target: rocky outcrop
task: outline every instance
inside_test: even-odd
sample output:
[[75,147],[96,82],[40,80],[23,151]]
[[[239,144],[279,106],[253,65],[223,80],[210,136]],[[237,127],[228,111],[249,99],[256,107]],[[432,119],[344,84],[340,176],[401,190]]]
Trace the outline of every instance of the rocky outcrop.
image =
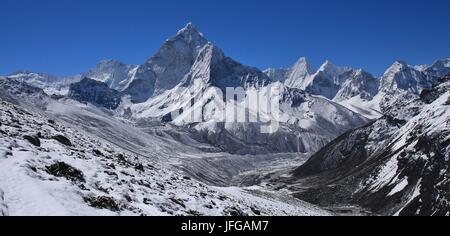
[[70,88],[68,96],[69,97],[80,102],[86,103],[90,103],[109,109],[116,109],[119,105],[121,101],[121,94],[117,91],[109,88],[108,85],[102,82],[94,80],[87,78],[83,78],[80,82],[70,85]]

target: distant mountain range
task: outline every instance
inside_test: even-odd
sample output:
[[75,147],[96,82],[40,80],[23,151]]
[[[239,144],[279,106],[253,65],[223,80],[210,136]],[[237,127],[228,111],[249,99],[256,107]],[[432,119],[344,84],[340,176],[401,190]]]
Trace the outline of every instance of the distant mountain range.
[[[46,118],[21,123],[25,139],[32,143],[36,140],[56,137],[54,133],[62,133],[66,126],[81,131],[101,141],[101,153],[107,152],[110,146],[141,158],[150,156],[156,162],[173,167],[187,176],[209,185],[220,186],[257,186],[275,195],[286,189],[289,195],[329,210],[316,209],[303,212],[309,214],[339,213],[340,206],[349,205],[376,214],[395,215],[444,215],[450,212],[448,205],[449,179],[448,162],[450,129],[449,88],[450,59],[439,60],[429,66],[413,66],[398,60],[379,78],[363,70],[336,66],[328,60],[317,69],[302,57],[290,68],[268,69],[264,71],[244,65],[227,56],[199,32],[190,22],[173,37],[164,42],[156,54],[141,65],[129,65],[113,60],[101,61],[96,67],[72,77],[60,78],[46,74],[23,71],[0,77],[0,95],[5,107],[14,106],[18,113],[28,110]],[[279,210],[268,209],[252,210],[252,205],[238,210],[229,205],[220,207],[221,211],[209,211],[193,188],[182,185],[204,206],[184,211],[189,198],[170,200],[170,196],[165,196],[169,209],[164,208],[162,202],[154,203],[152,199],[135,199],[131,202],[143,200],[143,205],[128,203],[134,212],[178,214],[230,214],[234,212],[253,214],[262,210],[267,214],[281,214]],[[253,91],[269,95],[269,90],[275,88],[280,91],[279,116],[264,114],[247,106],[245,100],[224,98],[223,94],[228,88],[242,88],[248,98]],[[39,134],[33,131],[46,119],[61,122],[61,126]],[[230,110],[244,109],[248,118],[242,122],[226,122]],[[0,141],[11,145],[14,130],[10,121]],[[262,126],[272,122],[279,123],[279,129],[272,133],[261,133]],[[96,147],[93,140],[80,142],[84,151],[99,153],[87,147]],[[127,210],[108,201],[110,211],[123,213]],[[55,160],[65,149],[44,144],[45,148],[58,151]],[[80,156],[83,151],[77,150],[80,161],[72,164],[87,165]],[[96,162],[95,167],[106,172],[112,172]],[[32,150],[36,145],[24,144],[20,140],[21,146]],[[96,205],[96,199],[84,200],[88,205]],[[71,132],[69,136],[83,138],[82,134]],[[291,214],[297,214],[306,208],[298,207]],[[0,155],[0,169],[2,165],[1,157],[10,151],[5,149]],[[19,152],[13,149],[12,156],[20,156]],[[275,201],[277,206],[288,207],[282,203]],[[161,188],[169,187],[166,179]],[[190,114],[197,114],[196,120],[192,120]],[[109,180],[104,180],[104,186],[110,186]],[[122,187],[111,187],[115,193]],[[142,210],[145,204],[154,208]],[[136,189],[140,179],[131,187]],[[245,198],[240,192],[236,198]],[[0,178],[0,195],[3,182]],[[97,184],[89,181],[92,188]],[[174,112],[182,113],[175,117]],[[135,175],[141,175],[127,169]]]

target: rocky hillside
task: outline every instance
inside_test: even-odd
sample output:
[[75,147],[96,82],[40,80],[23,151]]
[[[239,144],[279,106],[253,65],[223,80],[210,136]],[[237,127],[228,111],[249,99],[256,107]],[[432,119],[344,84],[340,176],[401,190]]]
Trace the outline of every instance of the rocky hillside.
[[306,163],[293,172],[293,177],[285,180],[296,197],[323,206],[346,205],[356,205],[369,209],[374,213],[386,215],[449,215],[450,211],[448,204],[450,186],[449,175],[450,106],[450,77],[446,76],[439,81],[435,87],[423,91],[419,99],[403,104],[403,110],[394,109],[376,122],[345,134],[329,144],[317,153]]
[[256,189],[241,189],[209,187],[184,175],[170,166],[154,159],[127,151],[103,139],[89,135],[60,121],[28,111],[16,105],[0,99],[0,215],[177,215],[307,215],[328,214],[327,212],[301,201],[282,202]]
[[80,82],[76,83],[70,85],[68,96],[69,98],[85,103],[90,103],[100,107],[103,107],[107,109],[116,109],[119,105],[121,101],[121,94],[117,90],[111,89],[109,87],[106,83],[95,80],[88,78],[83,78]]

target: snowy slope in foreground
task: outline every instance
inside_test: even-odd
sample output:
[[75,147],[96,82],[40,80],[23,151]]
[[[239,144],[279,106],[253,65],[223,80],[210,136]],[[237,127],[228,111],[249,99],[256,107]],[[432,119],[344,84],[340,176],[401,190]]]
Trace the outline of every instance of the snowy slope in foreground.
[[103,140],[83,134],[56,121],[31,113],[4,101],[0,101],[0,215],[259,215],[322,215],[328,213],[308,204],[298,201],[294,204],[287,204],[270,197],[250,195],[247,190],[237,189],[231,195],[227,189],[209,187],[184,176],[170,167],[155,160],[129,153]]

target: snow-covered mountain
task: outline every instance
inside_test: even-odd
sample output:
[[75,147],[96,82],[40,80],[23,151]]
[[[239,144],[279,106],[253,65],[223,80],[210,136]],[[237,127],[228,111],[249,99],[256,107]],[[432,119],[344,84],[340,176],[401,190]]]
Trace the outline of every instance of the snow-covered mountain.
[[312,66],[305,57],[301,57],[291,68],[285,69],[270,69],[263,71],[274,81],[278,81],[282,82],[289,87],[296,88],[305,89],[311,77],[315,74],[316,70]]
[[95,67],[91,69],[87,72],[80,75],[81,78],[88,78],[102,82],[108,85],[108,87],[115,90],[122,91],[127,87],[134,76],[138,67],[139,66],[131,66],[115,60],[103,60]]
[[25,82],[37,88],[41,88],[48,94],[54,94],[59,95],[66,94],[68,90],[68,86],[72,83],[79,80],[75,78],[64,78],[43,73],[37,73],[26,71],[19,71],[6,76],[6,77],[14,79],[21,82]]
[[300,89],[314,95],[322,96],[339,103],[354,112],[359,113],[370,119],[377,118],[380,116],[378,105],[374,98],[378,93],[380,84],[379,80],[367,72],[361,69],[353,69],[345,67],[338,67],[329,61],[327,61],[317,70],[308,62],[306,58],[300,58],[298,62],[290,68],[286,69],[269,69],[264,72],[273,80],[282,82],[288,87]]
[[134,76],[125,90],[125,93],[130,94],[133,101],[137,103],[145,101],[154,95],[173,88],[180,83],[191,70],[200,52],[208,43],[208,42],[192,23],[189,23],[174,36],[166,41],[154,56],[150,58],[147,62],[138,67]]
[[47,90],[51,93],[67,93],[68,87],[70,83],[78,82],[85,77],[100,81],[106,83],[110,88],[121,91],[131,96],[133,102],[144,102],[149,98],[166,90],[171,89],[178,85],[190,71],[200,51],[208,42],[192,23],[189,23],[174,36],[166,41],[154,56],[141,65],[135,66],[126,65],[118,61],[112,60],[108,60],[102,61],[91,70],[69,78],[65,80],[43,74],[38,74],[29,72],[25,73],[21,72],[8,76],[9,77],[28,81],[34,85],[44,89],[44,86],[49,88],[53,87],[55,91]]
[[380,117],[383,112],[382,110],[393,105],[399,99],[409,100],[418,96],[423,89],[429,88],[436,82],[438,78],[450,73],[450,60],[446,59],[438,60],[430,66],[425,65],[417,66],[411,66],[404,62],[400,61],[395,62],[385,73],[381,78],[377,78],[361,69],[356,69],[337,67],[327,60],[316,72],[305,58],[301,58],[293,67],[286,69],[269,69],[264,72],[273,80],[282,82],[287,86],[304,90],[314,95],[320,95],[339,103],[344,106],[371,119]]
[[418,94],[420,93],[421,89],[429,87],[433,84],[432,78],[427,76],[426,74],[417,70],[412,67],[401,61],[397,61],[387,70],[381,79],[380,91],[384,93],[388,93],[393,91],[397,91],[401,90],[409,93]]
[[429,75],[439,78],[444,76],[450,73],[450,58],[446,58],[448,59],[444,59],[438,60],[430,66],[425,67],[422,71],[423,71]]
[[[229,100],[223,100],[227,88],[243,88],[246,93],[266,90],[269,85],[274,85],[269,77],[256,68],[245,66],[226,56],[219,48],[208,42],[204,37],[192,24],[188,24],[172,38],[166,41],[158,52],[144,64],[135,68],[131,77],[126,77],[125,82],[128,86],[121,90],[122,102],[115,112],[117,118],[144,126],[152,126],[156,123],[166,123],[191,129],[191,136],[198,141],[211,144],[226,152],[245,154],[280,152],[314,152],[331,140],[346,131],[365,124],[367,120],[360,115],[347,109],[336,103],[304,93],[280,85],[284,97],[288,97],[294,93],[306,97],[301,101],[282,101],[282,118],[268,120],[281,123],[281,129],[274,134],[267,135],[261,134],[262,122],[225,122],[224,118],[228,117],[227,110],[246,106],[242,102],[235,104]],[[115,62],[107,61],[100,64],[96,73],[90,73],[93,79],[108,82],[106,78],[111,78],[111,70],[102,70],[110,65],[117,70],[126,71],[130,68]],[[314,72],[305,59],[301,59],[291,71],[291,77]],[[76,100],[84,102],[89,101],[94,104],[100,104],[96,100],[97,94],[91,92],[89,96],[78,96]],[[182,116],[175,118],[170,115],[176,111],[183,111]],[[202,117],[192,120],[189,114],[194,113]],[[258,112],[254,109],[246,111],[254,116]],[[327,107],[329,110],[321,110],[320,107]],[[94,91],[90,88],[84,88],[88,91]],[[84,89],[78,86],[80,92]]]
[[256,88],[268,85],[271,81],[264,73],[255,68],[245,66],[224,55],[224,53],[218,48],[211,44],[206,44],[200,51],[191,69],[182,83],[182,86],[191,86],[198,82],[205,85],[217,87],[226,93],[226,88],[234,88],[241,87],[245,89],[252,87]]
[[[265,115],[266,122],[248,122],[253,119],[257,120],[258,111],[246,106],[246,100],[236,101],[224,100],[220,89],[216,87],[207,87],[199,98],[197,94],[191,95],[189,89],[179,88],[169,91],[158,96],[146,103],[131,106],[131,113],[136,122],[141,124],[149,118],[163,120],[177,126],[191,128],[194,133],[203,137],[199,140],[219,147],[224,151],[233,153],[246,154],[281,152],[299,152],[304,153],[313,152],[317,150],[335,137],[354,127],[363,126],[368,121],[364,117],[353,112],[338,104],[321,97],[312,96],[300,90],[286,87],[281,84],[274,84],[280,91],[280,117]],[[246,119],[239,122],[230,122],[230,110],[245,110]],[[260,129],[268,123],[277,123],[281,126],[275,133],[267,134],[262,133]],[[263,87],[258,89],[254,88],[247,91],[247,96],[259,92],[264,93],[270,87]],[[175,118],[169,115],[175,110],[183,110],[182,114]],[[186,103],[190,104],[193,99],[195,103],[191,106],[185,107]],[[198,117],[191,117],[192,113]]]
[[[220,49],[209,43],[201,49],[191,69],[179,85],[152,98],[145,102],[122,107],[126,116],[142,124],[147,120],[158,120],[193,129],[196,135],[202,137],[199,141],[206,142],[219,147],[223,150],[231,153],[248,154],[276,152],[313,152],[332,139],[353,127],[363,125],[368,121],[360,115],[328,100],[319,98],[288,88],[281,84],[273,83],[264,73],[257,69],[243,65],[226,56]],[[227,111],[244,108],[250,117],[258,113],[258,107],[248,108],[245,99],[236,103],[232,100],[223,98],[227,88],[239,88],[243,88],[249,97],[251,92],[257,93],[278,86],[282,97],[287,98],[293,94],[298,95],[297,100],[280,101],[282,118],[269,117],[268,121],[281,123],[281,129],[273,134],[262,134],[261,129],[263,122],[251,122],[247,120],[242,122],[229,122],[225,120],[231,115]],[[171,117],[171,112],[183,110],[180,117]],[[193,120],[191,114],[198,115]],[[328,110],[320,109],[327,106]]]
[[333,100],[353,111],[363,115],[370,119],[375,119],[379,118],[382,114],[379,107],[380,107],[379,102],[380,96],[378,96],[379,93],[380,79],[376,78],[370,74],[360,69],[358,70],[353,70],[349,71],[343,76],[347,78],[343,83],[335,98]]
[[295,65],[287,69],[269,69],[264,72],[273,80],[283,82],[287,87],[302,89],[314,95],[318,95],[323,96],[331,100],[339,101],[339,102],[361,94],[365,97],[373,97],[377,93],[378,85],[373,76],[361,69],[355,70],[343,67],[338,67],[329,61],[326,61],[317,71],[304,57],[299,59]]
[[298,198],[323,206],[338,205],[358,205],[378,214],[389,215],[449,215],[450,209],[447,204],[450,179],[448,173],[449,164],[448,159],[450,152],[449,146],[450,130],[450,102],[450,76],[438,80],[437,85],[430,89],[423,90],[419,98],[404,102],[402,112],[396,109],[370,125],[347,133],[335,140],[311,157],[309,161],[294,171],[292,178],[285,180]]
[[[450,59],[437,60],[433,65],[412,66],[400,61],[396,62],[378,79],[364,70],[335,66],[328,60],[317,69],[302,57],[291,68],[261,70],[240,63],[229,57],[189,23],[163,44],[156,54],[141,65],[132,66],[113,60],[102,61],[92,69],[72,77],[62,78],[41,73],[22,71],[0,78],[0,215],[279,215],[328,215],[326,211],[297,199],[302,199],[342,214],[342,206],[357,210],[351,214],[370,213],[388,215],[449,215],[448,201],[449,111],[449,81]],[[275,114],[260,108],[265,99],[276,102]],[[229,88],[242,92],[232,97],[224,96]],[[245,114],[238,118],[235,111]],[[39,203],[33,196],[40,196]]]
[[82,102],[94,104],[98,106],[107,108],[108,109],[116,109],[119,105],[121,101],[121,94],[116,90],[109,88],[108,84],[95,80],[88,78],[83,78],[80,82],[76,83],[70,85],[68,96],[70,98]]
[[[245,154],[280,152],[314,152],[331,140],[346,131],[365,124],[367,120],[357,113],[353,112],[338,104],[279,84],[274,84],[270,78],[259,69],[243,65],[225,55],[222,51],[207,40],[190,22],[174,36],[166,41],[154,56],[141,66],[128,66],[117,61],[109,60],[100,62],[96,67],[85,73],[74,77],[73,84],[68,86],[67,96],[77,101],[114,110],[115,116],[119,119],[145,126],[151,126],[158,122],[169,123],[176,126],[189,128],[196,140],[214,145],[224,151]],[[246,104],[223,100],[227,88],[243,88],[248,93],[268,90],[269,85],[280,88],[283,97],[288,100],[281,101],[282,113],[281,118],[268,117],[268,121],[280,123],[282,128],[274,134],[261,135],[261,127],[266,125],[262,122],[226,122],[219,118],[229,116],[227,109],[245,107]],[[299,77],[307,77],[316,73],[305,58],[301,58],[289,71],[286,81],[297,82]],[[334,73],[341,73],[341,69],[336,68],[327,62],[319,71],[317,77],[335,80]],[[201,123],[186,116],[193,111],[201,116]],[[182,110],[185,112],[177,119],[170,117],[171,113]],[[316,79],[309,88],[319,88],[321,79]],[[254,117],[258,115],[257,107],[246,111]],[[187,105],[192,105],[189,110],[185,109]],[[296,101],[289,100],[292,95]],[[328,107],[327,111],[320,107]]]
[[8,78],[0,76],[0,96],[3,100],[14,103],[24,105],[28,105],[32,103],[33,106],[37,108],[44,108],[48,103],[50,99],[43,89],[38,88],[33,86],[26,82],[20,80]]
[[362,99],[368,101],[372,100],[378,93],[378,89],[380,85],[379,79],[376,78],[363,70],[359,69],[360,70],[354,70],[346,72],[347,74],[342,76],[347,78],[342,84],[340,89],[336,95],[333,100],[339,102],[347,100],[353,98],[357,96]]
[[380,109],[383,112],[390,107],[397,103],[403,104],[405,101],[409,101],[418,97],[423,89],[431,88],[438,78],[423,71],[419,71],[402,61],[397,61],[389,68],[381,78],[380,84],[379,95],[378,94]]
[[51,75],[44,73],[36,73],[24,70],[25,71],[18,71],[9,75],[8,77],[10,77],[22,82],[27,82],[37,87],[57,82],[61,79],[56,76]]
[[[439,60],[430,67],[424,66],[420,70],[398,61],[379,79],[362,70],[334,66],[331,62],[327,61],[317,71],[305,58],[301,58],[289,69],[272,69],[262,72],[255,68],[245,66],[224,55],[222,51],[207,40],[190,22],[173,37],[167,40],[154,56],[141,66],[128,66],[118,61],[110,60],[100,62],[95,68],[72,79],[72,83],[77,82],[86,77],[106,84],[109,89],[99,83],[97,87],[100,91],[87,85],[94,83],[78,83],[72,86],[77,92],[72,91],[71,97],[78,101],[87,102],[104,107],[105,102],[100,102],[99,94],[109,94],[104,100],[108,100],[106,107],[114,110],[117,118],[144,126],[160,122],[192,128],[198,140],[213,144],[227,151],[241,153],[243,149],[250,153],[281,151],[290,152],[314,152],[331,140],[346,131],[365,124],[365,118],[374,119],[381,117],[386,109],[395,105],[397,100],[408,100],[417,97],[422,88],[430,87],[435,79],[431,74],[444,73],[448,68],[448,60]],[[242,87],[249,91],[262,91],[267,86],[279,86],[275,81],[282,82],[281,90],[286,98],[296,89],[304,91],[301,106],[284,109],[280,118],[271,120],[282,124],[281,131],[272,136],[259,135],[261,123],[235,123],[227,124],[216,118],[227,117],[226,108],[244,106],[221,100],[224,95],[214,89],[218,88],[223,93],[227,87]],[[170,116],[175,111],[182,111],[189,105],[191,110],[200,110],[201,122],[193,121],[187,116],[191,111],[184,110],[185,114],[176,119]],[[316,103],[331,109],[314,109]],[[282,101],[280,105],[285,108],[289,107],[289,102]],[[245,149],[245,145],[256,145],[257,147]],[[53,82],[40,87],[52,86]],[[314,95],[327,98],[322,100]]]

